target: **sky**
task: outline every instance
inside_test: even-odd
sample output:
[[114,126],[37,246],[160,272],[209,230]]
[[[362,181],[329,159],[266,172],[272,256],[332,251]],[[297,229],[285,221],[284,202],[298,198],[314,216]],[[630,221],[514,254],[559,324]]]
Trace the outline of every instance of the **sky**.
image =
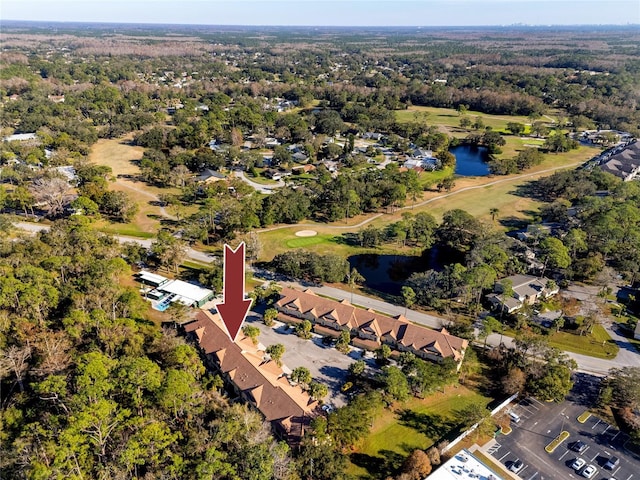
[[530,25],[611,25],[640,24],[640,0],[386,0],[130,0],[0,0],[0,20],[19,20],[68,22],[145,23],[224,25],[356,26],[468,26],[525,24]]

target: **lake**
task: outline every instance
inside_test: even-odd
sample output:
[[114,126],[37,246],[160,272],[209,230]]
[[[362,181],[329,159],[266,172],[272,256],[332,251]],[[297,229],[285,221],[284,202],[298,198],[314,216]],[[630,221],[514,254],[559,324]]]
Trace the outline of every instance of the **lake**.
[[429,261],[429,257],[419,256],[392,255],[364,254],[349,256],[348,261],[351,268],[356,268],[361,275],[365,278],[364,285],[375,290],[394,295],[400,295],[401,289],[407,279],[413,272],[426,270]]
[[489,174],[490,170],[487,162],[489,159],[488,149],[486,147],[469,145],[460,145],[450,149],[450,151],[456,158],[456,163],[455,174],[462,176],[485,176]]

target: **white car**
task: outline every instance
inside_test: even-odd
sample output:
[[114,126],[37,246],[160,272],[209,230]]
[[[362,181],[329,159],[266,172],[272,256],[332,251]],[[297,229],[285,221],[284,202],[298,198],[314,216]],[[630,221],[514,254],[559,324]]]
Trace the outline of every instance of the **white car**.
[[586,478],[590,479],[596,474],[597,470],[597,469],[594,465],[590,464],[582,471],[581,475],[585,477]]
[[572,468],[576,471],[580,470],[586,463],[586,462],[584,459],[580,458],[576,458],[571,465],[571,469]]

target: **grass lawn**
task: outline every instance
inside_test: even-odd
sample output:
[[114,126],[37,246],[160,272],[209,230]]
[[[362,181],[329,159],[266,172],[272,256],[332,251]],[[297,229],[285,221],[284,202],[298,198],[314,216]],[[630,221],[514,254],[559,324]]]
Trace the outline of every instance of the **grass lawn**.
[[333,241],[333,235],[317,235],[312,237],[298,237],[293,239],[287,240],[286,245],[290,248],[295,248],[306,247],[319,244]]
[[135,221],[132,223],[123,223],[111,222],[104,220],[99,220],[94,223],[96,229],[100,231],[114,235],[119,235],[142,238],[153,238],[156,234],[154,230],[148,231],[142,230]]
[[425,399],[413,398],[403,403],[394,405],[392,410],[384,409],[374,420],[371,434],[357,447],[352,455],[348,473],[362,479],[371,478],[384,478],[379,475],[399,467],[403,460],[415,449],[427,449],[442,438],[455,438],[461,431],[455,419],[456,412],[475,402],[487,404],[492,400],[461,386],[456,388],[448,387],[445,393],[436,393]]
[[128,135],[124,137],[116,139],[99,139],[92,147],[89,156],[89,161],[99,165],[107,165],[111,167],[114,176],[121,175],[136,175],[140,172],[136,162],[143,157],[144,147],[135,146],[131,145],[132,135]]
[[[414,121],[414,114],[417,112],[427,114],[426,123],[430,125],[434,125],[459,128],[459,123],[461,117],[455,109],[416,106],[412,106],[405,110],[396,111],[396,120],[401,123]],[[507,122],[516,122],[526,124],[530,123],[530,120],[524,116],[494,115],[470,110],[466,114],[473,122],[477,116],[481,117],[485,126],[489,126],[498,131],[505,130]]]
[[106,232],[143,237],[152,236],[147,234],[156,232],[160,227],[161,209],[157,202],[158,195],[162,193],[169,194],[180,193],[178,188],[161,188],[150,186],[142,182],[137,182],[127,178],[117,177],[123,175],[137,176],[140,172],[137,162],[142,157],[144,148],[130,145],[131,135],[117,139],[101,139],[93,145],[89,157],[90,161],[97,164],[111,166],[116,182],[110,183],[109,189],[113,190],[122,191],[128,194],[139,206],[139,211],[130,224],[110,224],[106,222],[98,228]]
[[620,349],[601,325],[596,325],[591,334],[582,336],[566,332],[559,332],[555,333],[549,337],[549,341],[550,345],[563,350],[599,358],[614,358]]

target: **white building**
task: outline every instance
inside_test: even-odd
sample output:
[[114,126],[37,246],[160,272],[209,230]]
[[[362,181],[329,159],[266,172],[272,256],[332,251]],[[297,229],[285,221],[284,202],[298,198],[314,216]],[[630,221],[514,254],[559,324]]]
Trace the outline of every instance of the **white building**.
[[459,480],[505,480],[505,478],[492,470],[467,450],[463,449],[453,457],[427,476],[425,480],[450,480],[454,479]]
[[187,306],[200,307],[208,301],[214,298],[214,291],[201,287],[197,285],[179,280],[172,280],[157,274],[143,270],[134,275],[143,285],[142,292],[145,297],[152,302],[152,307],[157,310],[162,311],[166,310],[172,302],[179,302]]

